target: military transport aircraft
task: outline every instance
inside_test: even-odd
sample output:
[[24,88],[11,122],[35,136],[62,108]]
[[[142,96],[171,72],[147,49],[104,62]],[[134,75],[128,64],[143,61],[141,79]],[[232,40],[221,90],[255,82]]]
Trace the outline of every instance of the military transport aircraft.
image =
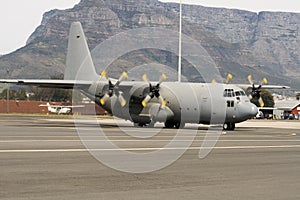
[[[166,128],[183,128],[185,123],[208,124],[222,124],[225,130],[235,130],[235,124],[256,116],[258,110],[256,106],[252,104],[242,88],[232,84],[206,83],[166,82],[166,74],[163,74],[157,83],[150,82],[145,74],[142,81],[126,81],[128,74],[124,72],[118,80],[108,78],[107,73],[103,71],[100,77],[96,72],[80,21],[71,24],[66,65],[64,80],[0,80],[1,83],[11,83],[23,85],[33,85],[41,87],[72,89],[77,89],[113,115],[120,118],[134,122],[134,124],[140,126],[153,125],[157,122],[163,122]],[[251,84],[246,87],[251,88]],[[253,85],[254,89],[258,86]]]

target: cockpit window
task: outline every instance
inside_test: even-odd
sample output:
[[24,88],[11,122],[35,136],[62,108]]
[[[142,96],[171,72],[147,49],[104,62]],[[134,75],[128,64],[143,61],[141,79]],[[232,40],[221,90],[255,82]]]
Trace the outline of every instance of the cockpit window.
[[235,94],[235,96],[246,96],[245,92],[243,91],[236,91]]
[[236,91],[235,94],[237,96],[241,96],[240,91]]
[[223,96],[226,97],[235,97],[235,94],[233,89],[225,89],[224,92]]

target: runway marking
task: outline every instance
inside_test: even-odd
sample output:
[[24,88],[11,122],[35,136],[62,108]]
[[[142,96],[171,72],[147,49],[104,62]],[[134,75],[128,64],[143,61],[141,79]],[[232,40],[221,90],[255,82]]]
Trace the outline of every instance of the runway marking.
[[159,148],[155,147],[143,148],[132,148],[112,149],[36,149],[16,150],[0,150],[0,153],[39,153],[60,152],[78,152],[99,151],[146,151],[167,150],[180,150],[185,149],[190,150],[211,149],[225,150],[228,149],[255,149],[284,148],[300,148],[300,145],[280,145],[276,146],[238,146],[218,147],[194,147],[184,148],[180,147],[176,148]]
[[[75,139],[73,140],[0,140],[0,143],[25,143],[44,142],[102,142],[107,141],[109,140],[79,140]],[[218,140],[218,142],[300,142],[300,140],[278,140],[275,139],[271,140]],[[171,140],[156,140],[150,139],[152,140],[135,139],[137,140],[111,140],[109,141],[115,142],[166,142]],[[205,141],[203,140],[177,140],[175,141],[180,142],[199,141]],[[204,140],[207,141],[216,141],[214,140]]]
[[[291,134],[271,135],[258,135],[260,136],[254,135],[223,135],[217,136],[211,135],[199,134],[195,136],[191,135],[178,135],[180,136],[172,135],[157,135],[150,138],[175,138],[173,137],[182,138],[258,138],[256,137],[263,138],[269,138],[288,137],[295,137],[295,136]],[[4,135],[0,135],[0,138],[79,138],[79,136],[77,135],[34,135],[36,136],[30,135]],[[90,135],[84,135],[86,136],[82,136],[82,138],[135,138],[135,137],[127,135],[108,135],[104,136],[94,135],[96,136]]]

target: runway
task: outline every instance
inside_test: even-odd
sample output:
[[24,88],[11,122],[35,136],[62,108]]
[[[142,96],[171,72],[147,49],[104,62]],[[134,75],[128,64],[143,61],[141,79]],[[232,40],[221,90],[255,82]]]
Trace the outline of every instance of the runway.
[[[0,199],[251,199],[300,199],[300,121],[249,121],[237,125],[236,131],[230,132],[218,132],[213,128],[211,132],[209,127],[200,125],[195,131],[194,126],[189,126],[178,135],[174,129],[164,129],[159,125],[153,129],[147,128],[136,128],[127,122],[103,118],[97,120],[101,126],[92,119],[88,118],[75,119],[62,117],[6,116],[0,116]],[[118,171],[97,160],[90,152],[110,155],[127,165],[131,162],[121,156],[123,151],[142,154],[163,150],[169,152],[168,156],[172,156],[174,152],[187,149],[180,158],[170,165],[156,171],[148,173],[127,173]],[[204,159],[199,159],[199,151],[213,149]],[[104,144],[108,140],[120,148],[112,148]],[[218,142],[214,147],[208,146],[201,147],[205,141],[209,143]],[[88,150],[83,144],[90,143],[95,145]],[[166,146],[176,137],[174,146]],[[96,134],[100,128],[107,135]],[[190,143],[188,147],[183,146]]]

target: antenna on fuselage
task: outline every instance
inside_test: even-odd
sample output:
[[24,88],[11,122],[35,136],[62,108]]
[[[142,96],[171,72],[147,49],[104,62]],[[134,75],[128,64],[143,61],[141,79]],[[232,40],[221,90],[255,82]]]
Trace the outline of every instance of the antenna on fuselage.
[[178,62],[178,82],[181,82],[182,66],[181,62],[182,54],[182,0],[180,0],[180,15],[179,30],[179,47]]

